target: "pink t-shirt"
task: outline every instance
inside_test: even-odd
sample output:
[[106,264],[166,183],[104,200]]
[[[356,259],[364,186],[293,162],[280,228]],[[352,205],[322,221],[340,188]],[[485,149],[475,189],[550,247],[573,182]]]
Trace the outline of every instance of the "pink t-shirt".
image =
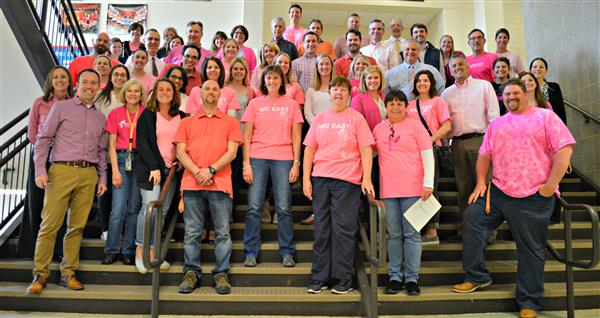
[[[305,102],[304,94],[300,85],[296,82],[294,82],[286,84],[286,96],[290,98],[300,105],[303,105]],[[260,91],[260,87],[256,90],[257,96],[262,96],[262,92]]]
[[493,63],[498,56],[494,53],[486,52],[481,55],[477,56],[472,55],[465,58],[469,66],[470,74],[473,78],[485,80],[491,83],[494,81],[495,76],[493,72]]
[[424,183],[424,173],[421,152],[432,148],[431,141],[429,135],[419,120],[407,117],[403,120],[392,125],[393,131],[390,127],[390,121],[386,120],[377,125],[373,131],[376,147],[378,154],[380,169],[380,198],[414,197],[422,195]]
[[362,168],[360,150],[365,147],[374,145],[374,140],[366,121],[362,115],[353,109],[349,108],[340,112],[336,112],[330,109],[323,111],[316,116],[312,123],[304,141],[304,145],[316,149],[314,157],[314,162],[312,176],[338,179],[355,184],[361,184],[362,174]]
[[292,137],[292,124],[303,123],[303,118],[298,105],[295,101],[285,96],[274,98],[270,98],[266,96],[262,96],[251,100],[248,105],[241,119],[243,123],[253,123],[253,133],[250,146],[250,158],[277,160],[293,160]]
[[[435,134],[439,129],[444,121],[450,120],[450,117],[447,102],[442,98],[438,96],[425,101],[420,101],[421,114],[425,120],[432,134]],[[416,100],[411,100],[408,105],[407,112],[407,116],[420,122],[420,118],[417,112]],[[442,145],[439,139],[436,143],[439,147]]]
[[[105,130],[110,134],[117,134],[116,149],[119,150],[129,150],[129,145],[130,125],[126,115],[126,110],[125,106],[121,106],[110,112],[105,125]],[[136,113],[130,113],[129,118],[134,125],[133,134],[133,141],[132,148],[136,149],[136,131],[137,121],[141,115],[145,107],[141,104],[136,119]]]
[[160,154],[164,161],[167,168],[171,167],[173,162],[176,158],[176,148],[173,142],[178,129],[180,123],[182,118],[178,115],[169,120],[165,118],[159,113],[157,113],[156,132],[157,144]]
[[303,28],[295,28],[291,26],[286,28],[283,34],[283,38],[288,41],[291,42],[298,48],[302,46],[304,34],[308,32],[308,30]]
[[153,88],[157,78],[151,75],[152,74],[145,73],[145,75],[141,77],[133,77],[132,75],[131,79],[137,80],[141,82],[144,89],[148,95]]
[[[232,88],[228,87],[224,87],[219,90],[221,94],[218,103],[218,107],[222,112],[226,113],[230,110],[238,111],[240,108],[236,92]],[[201,87],[194,87],[189,95],[187,103],[185,112],[192,115],[198,112],[199,109],[202,109],[203,103],[201,96]]]
[[[532,107],[523,113],[515,114],[510,112],[494,120],[487,128],[479,153],[483,155],[490,155],[492,159],[493,171],[493,183],[503,192],[511,197],[522,198],[536,193],[539,187],[547,181],[553,162],[553,156],[563,147],[575,144],[573,136],[561,120],[553,111],[536,107]],[[557,187],[556,194],[560,195]]]

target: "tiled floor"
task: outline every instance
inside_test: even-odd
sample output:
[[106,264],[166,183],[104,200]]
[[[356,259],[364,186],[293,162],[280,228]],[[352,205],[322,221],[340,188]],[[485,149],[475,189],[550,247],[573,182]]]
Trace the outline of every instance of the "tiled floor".
[[[54,313],[40,312],[24,312],[0,311],[0,318],[7,318],[82,318],[144,318],[148,315],[115,315],[93,314]],[[480,313],[476,314],[444,315],[413,316],[380,316],[380,318],[514,318],[518,316],[516,313]],[[199,318],[222,318],[245,317],[258,317],[281,318],[289,318],[293,316],[207,316],[193,316],[171,315],[161,315],[161,318],[186,318],[190,317]],[[578,318],[596,318],[600,317],[600,309],[592,309],[590,310],[577,310],[575,316]],[[566,312],[562,311],[556,311],[552,312],[544,312],[540,313],[539,318],[561,318],[566,317]],[[352,318],[346,317],[312,316],[316,318]]]

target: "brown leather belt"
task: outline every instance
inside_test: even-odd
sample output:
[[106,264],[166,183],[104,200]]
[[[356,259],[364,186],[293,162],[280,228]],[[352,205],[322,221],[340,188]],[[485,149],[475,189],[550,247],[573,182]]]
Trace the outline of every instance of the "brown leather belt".
[[481,133],[467,133],[462,135],[453,137],[453,139],[457,139],[462,140],[469,139],[482,136],[485,134]]
[[96,167],[96,164],[87,161],[79,160],[77,161],[58,161],[54,162],[54,164],[58,164],[65,165],[72,167],[79,168]]

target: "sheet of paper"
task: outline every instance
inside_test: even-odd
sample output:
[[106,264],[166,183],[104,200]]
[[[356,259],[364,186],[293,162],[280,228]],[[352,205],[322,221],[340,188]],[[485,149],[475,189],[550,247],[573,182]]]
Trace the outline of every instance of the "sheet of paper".
[[425,201],[420,199],[407,210],[404,214],[404,216],[415,229],[415,230],[420,231],[435,214],[441,207],[441,205],[435,197],[432,195]]

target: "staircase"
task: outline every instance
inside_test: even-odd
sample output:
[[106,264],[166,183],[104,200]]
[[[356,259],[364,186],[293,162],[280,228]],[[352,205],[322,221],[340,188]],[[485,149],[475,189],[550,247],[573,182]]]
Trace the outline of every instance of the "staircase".
[[[280,315],[329,315],[362,316],[366,315],[361,299],[361,291],[357,290],[345,295],[334,295],[328,292],[317,295],[306,294],[305,289],[309,279],[312,256],[312,226],[294,224],[297,254],[297,267],[284,269],[280,263],[276,238],[276,224],[263,224],[260,263],[256,268],[247,268],[242,265],[244,259],[242,239],[246,206],[241,204],[236,210],[231,230],[233,242],[230,277],[234,291],[229,295],[218,295],[214,292],[210,272],[214,265],[213,244],[203,244],[202,287],[190,295],[177,294],[177,286],[182,278],[183,254],[183,224],[178,222],[167,256],[172,265],[168,270],[162,271],[159,309],[161,314]],[[70,291],[58,286],[58,263],[51,264],[52,275],[48,286],[40,296],[25,296],[24,291],[31,279],[32,260],[15,258],[16,240],[12,238],[4,247],[6,258],[0,259],[0,307],[6,310],[133,314],[149,314],[151,299],[151,276],[137,273],[134,266],[126,266],[118,262],[111,265],[100,265],[104,244],[99,238],[100,230],[96,221],[90,220],[84,234],[81,251],[81,267],[77,276],[86,284],[86,291]],[[498,242],[488,247],[487,264],[493,275],[494,284],[484,290],[469,294],[458,294],[450,292],[450,286],[464,279],[461,263],[462,245],[457,242],[423,247],[420,283],[422,290],[421,296],[386,295],[380,287],[378,293],[378,312],[383,315],[414,314],[445,314],[479,312],[517,311],[514,299],[516,264],[516,251],[507,226],[499,228]],[[548,255],[545,272],[546,292],[542,304],[544,310],[565,309],[565,266],[554,260]],[[590,270],[575,270],[576,309],[597,308],[600,300],[600,265]],[[445,177],[440,180],[440,198],[443,205],[439,233],[442,238],[449,236],[456,228],[457,215],[455,182],[453,178]],[[591,204],[599,211],[598,193],[576,176],[568,176],[561,183],[564,198],[569,202]],[[574,258],[583,260],[591,254],[591,225],[583,213],[575,213],[573,218]],[[293,219],[298,222],[311,213],[310,203],[298,191],[293,196]],[[564,249],[563,223],[550,226],[549,240],[559,250]],[[382,265],[377,269],[379,285],[384,286],[387,280],[387,269]],[[245,201],[245,190],[240,195]]]

